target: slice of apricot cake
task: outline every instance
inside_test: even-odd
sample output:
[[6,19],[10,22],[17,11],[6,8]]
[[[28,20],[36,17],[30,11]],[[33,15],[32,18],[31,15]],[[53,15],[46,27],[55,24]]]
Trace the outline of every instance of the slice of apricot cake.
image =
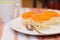
[[23,25],[27,26],[25,25],[28,24],[28,23],[34,26],[36,26],[37,29],[44,29],[48,28],[49,25],[57,24],[60,23],[60,14],[54,11],[47,11],[40,13],[41,14],[34,12],[27,12],[23,14],[22,15],[22,21]]

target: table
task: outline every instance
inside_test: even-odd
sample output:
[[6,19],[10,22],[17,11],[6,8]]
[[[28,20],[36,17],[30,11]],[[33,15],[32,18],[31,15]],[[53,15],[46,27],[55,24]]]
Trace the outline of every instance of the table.
[[[8,23],[6,23],[4,24],[2,20],[2,18],[0,18],[0,40],[60,40],[60,34],[56,35],[44,36],[33,36],[25,35],[21,33],[15,31],[11,29],[8,25]],[[26,11],[29,11],[29,8],[20,8],[19,10],[21,11],[18,13],[22,13]],[[39,12],[38,11],[38,9],[36,10],[33,8],[34,9],[30,8],[32,12],[33,11]],[[16,9],[15,18],[18,17],[17,12],[17,11]],[[39,10],[40,10],[40,9],[39,8]]]

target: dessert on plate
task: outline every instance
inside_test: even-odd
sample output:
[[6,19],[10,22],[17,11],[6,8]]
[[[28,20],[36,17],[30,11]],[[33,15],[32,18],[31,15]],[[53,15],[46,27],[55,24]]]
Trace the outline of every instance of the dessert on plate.
[[60,14],[54,11],[46,11],[41,13],[31,12],[26,12],[23,14],[22,15],[22,22],[25,27],[27,24],[33,25],[36,29],[40,30],[41,29],[45,29],[49,28],[50,25],[55,25],[60,23]]

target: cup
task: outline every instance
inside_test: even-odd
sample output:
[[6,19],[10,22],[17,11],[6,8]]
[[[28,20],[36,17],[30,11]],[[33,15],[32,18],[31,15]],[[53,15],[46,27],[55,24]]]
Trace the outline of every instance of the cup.
[[16,4],[16,2],[8,1],[0,1],[0,16],[4,22],[8,22],[13,19],[14,15],[15,8]]

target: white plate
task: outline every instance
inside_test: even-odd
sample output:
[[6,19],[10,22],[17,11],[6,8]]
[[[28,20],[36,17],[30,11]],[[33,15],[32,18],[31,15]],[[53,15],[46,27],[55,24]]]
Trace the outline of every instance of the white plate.
[[[23,24],[22,23],[22,17],[18,17],[20,18],[13,19],[9,24],[11,28],[17,31],[25,34],[33,35],[40,35],[35,31],[36,30],[31,31],[27,30]],[[41,30],[39,31],[43,34],[39,34],[42,35],[49,35],[56,34],[60,33],[60,24],[52,26],[51,25],[51,29]],[[60,11],[56,11],[59,13]]]

